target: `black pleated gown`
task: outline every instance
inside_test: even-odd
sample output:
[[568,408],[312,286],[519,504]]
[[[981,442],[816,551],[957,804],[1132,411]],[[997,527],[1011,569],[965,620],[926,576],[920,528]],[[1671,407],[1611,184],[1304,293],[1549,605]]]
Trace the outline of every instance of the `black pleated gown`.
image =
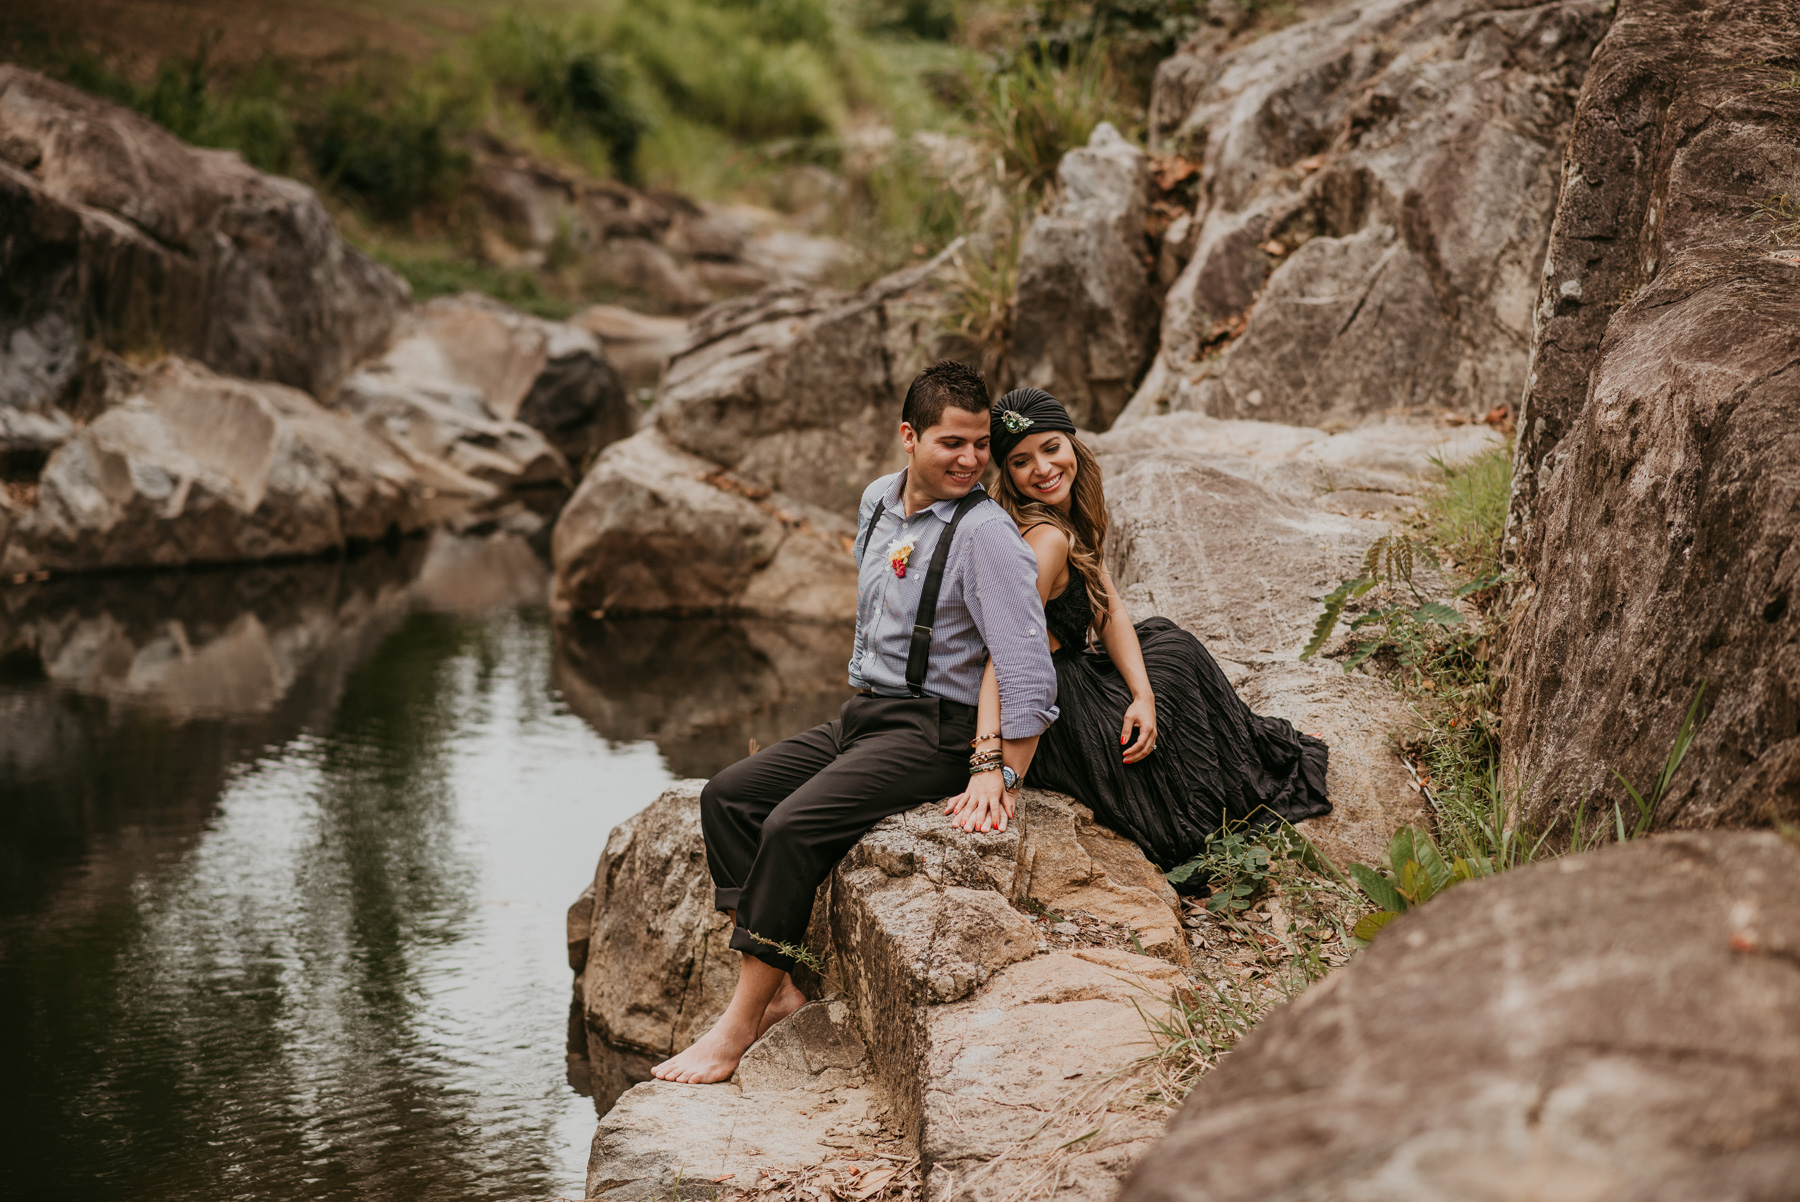
[[1059,718],[1043,736],[1029,772],[1032,784],[1070,794],[1091,808],[1102,823],[1139,844],[1150,860],[1167,871],[1203,852],[1207,835],[1226,825],[1258,829],[1326,814],[1331,808],[1326,789],[1328,745],[1282,719],[1255,715],[1234,691],[1221,669],[1196,637],[1163,617],[1147,619],[1135,625],[1154,697],[1159,731],[1156,750],[1137,764],[1125,765],[1119,736],[1131,692],[1106,652],[1084,649],[1093,609],[1083,577],[1071,570],[1068,587],[1045,607],[1047,623],[1063,647],[1054,656],[1059,686]]

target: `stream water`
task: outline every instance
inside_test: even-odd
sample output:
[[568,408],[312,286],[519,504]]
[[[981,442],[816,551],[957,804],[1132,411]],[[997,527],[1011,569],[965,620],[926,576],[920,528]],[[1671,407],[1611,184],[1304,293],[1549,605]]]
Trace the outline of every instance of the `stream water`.
[[745,752],[829,716],[843,698],[849,631],[691,621],[596,623],[557,630],[543,611],[544,569],[522,542],[437,539],[340,562],[64,581],[0,588],[0,1198],[517,1200],[580,1196],[595,1110],[569,1086],[564,1055],[570,996],[563,913],[590,875],[607,833],[676,777],[709,774]]

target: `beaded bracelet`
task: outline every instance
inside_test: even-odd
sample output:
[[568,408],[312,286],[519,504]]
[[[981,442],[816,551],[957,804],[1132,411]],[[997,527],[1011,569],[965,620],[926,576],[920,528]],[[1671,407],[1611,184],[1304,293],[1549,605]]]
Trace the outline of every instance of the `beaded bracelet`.
[[970,747],[975,747],[980,743],[992,740],[997,740],[1003,738],[999,732],[979,735],[970,741]]
[[970,769],[970,775],[972,776],[987,772],[995,771],[999,771],[1002,766],[999,762],[991,762],[978,765],[971,764]]

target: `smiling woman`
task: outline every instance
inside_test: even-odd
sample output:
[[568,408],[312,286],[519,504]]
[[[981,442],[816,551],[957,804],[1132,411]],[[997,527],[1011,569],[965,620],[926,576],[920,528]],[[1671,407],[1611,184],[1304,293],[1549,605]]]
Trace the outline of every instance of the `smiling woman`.
[[[1134,624],[1103,563],[1107,522],[1099,465],[1078,438],[1067,411],[1048,392],[1028,388],[1009,392],[989,414],[992,449],[1001,466],[996,494],[1039,560],[1038,580],[1057,674],[1059,717],[1040,740],[1032,783],[1071,794],[1091,807],[1105,824],[1134,839],[1152,861],[1168,870],[1200,853],[1208,835],[1229,825],[1257,829],[1327,813],[1325,743],[1282,720],[1253,714],[1198,639],[1160,616]],[[992,785],[979,780],[947,806],[962,826],[981,813]],[[992,668],[983,683],[978,725],[989,730],[1006,712]],[[1090,632],[1097,635],[1104,649],[1089,650]]]

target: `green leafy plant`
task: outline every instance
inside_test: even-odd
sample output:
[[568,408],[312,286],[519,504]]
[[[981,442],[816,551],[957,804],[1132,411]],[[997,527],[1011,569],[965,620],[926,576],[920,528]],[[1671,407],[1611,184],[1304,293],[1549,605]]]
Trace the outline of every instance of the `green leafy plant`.
[[1319,875],[1328,875],[1342,879],[1336,868],[1300,831],[1286,822],[1260,829],[1240,820],[1225,825],[1207,837],[1205,848],[1199,855],[1164,874],[1172,885],[1185,885],[1197,877],[1211,888],[1205,907],[1214,912],[1239,913],[1249,908],[1283,861],[1291,861]]
[[1427,831],[1409,825],[1400,827],[1389,844],[1386,864],[1373,867],[1354,862],[1346,871],[1378,909],[1357,922],[1351,933],[1357,938],[1369,942],[1395,918],[1462,881],[1493,875],[1496,866],[1485,855],[1457,856],[1447,863]]
[[772,940],[754,932],[748,932],[751,938],[759,944],[793,960],[796,964],[810,971],[833,992],[843,993],[842,985],[829,971],[823,959],[809,948],[802,944]]

